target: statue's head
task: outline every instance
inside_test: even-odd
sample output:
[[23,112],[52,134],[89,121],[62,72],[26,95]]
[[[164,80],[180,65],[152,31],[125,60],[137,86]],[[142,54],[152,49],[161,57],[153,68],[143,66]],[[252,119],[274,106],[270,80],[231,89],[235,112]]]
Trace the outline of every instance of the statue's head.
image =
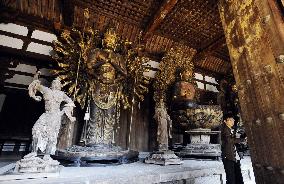
[[193,71],[191,70],[184,70],[180,73],[180,77],[181,81],[188,81],[192,79],[193,77]]
[[116,76],[114,75],[116,74],[115,69],[110,63],[103,63],[105,64],[101,65],[98,71],[99,73],[98,78],[99,76],[99,79],[102,83],[109,84],[114,82]]
[[51,85],[51,89],[56,90],[61,90],[62,86],[61,82],[60,82],[59,78],[57,78],[53,80]]
[[114,50],[116,50],[118,46],[119,38],[114,29],[113,28],[109,28],[104,35],[103,42],[102,40],[103,44],[102,42],[104,48]]
[[194,76],[194,74],[193,67],[189,66],[188,67],[182,68],[179,73],[180,80],[183,81],[191,81]]

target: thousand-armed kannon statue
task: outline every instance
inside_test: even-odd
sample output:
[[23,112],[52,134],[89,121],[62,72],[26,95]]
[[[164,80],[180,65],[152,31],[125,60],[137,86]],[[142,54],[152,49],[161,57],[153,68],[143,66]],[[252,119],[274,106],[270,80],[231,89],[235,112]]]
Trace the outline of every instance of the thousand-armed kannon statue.
[[[132,113],[135,102],[144,98],[143,94],[148,91],[147,85],[148,85],[150,78],[142,74],[148,71],[146,62],[150,61],[143,56],[143,48],[139,40],[136,47],[129,41],[121,39],[114,29],[110,27],[101,32],[92,28],[85,26],[82,31],[74,28],[70,31],[64,30],[58,40],[54,42],[55,59],[61,69],[54,71],[62,81],[64,88],[68,90],[68,94],[72,96],[79,103],[82,108],[86,108],[90,111],[81,136],[81,142],[88,147],[74,146],[68,149],[66,153],[70,155],[81,153],[93,157],[108,157],[108,155],[115,155],[120,156],[125,153],[119,147],[115,145],[114,135],[119,125],[120,113],[120,108],[132,108]],[[84,13],[86,20],[90,17],[87,9]]]

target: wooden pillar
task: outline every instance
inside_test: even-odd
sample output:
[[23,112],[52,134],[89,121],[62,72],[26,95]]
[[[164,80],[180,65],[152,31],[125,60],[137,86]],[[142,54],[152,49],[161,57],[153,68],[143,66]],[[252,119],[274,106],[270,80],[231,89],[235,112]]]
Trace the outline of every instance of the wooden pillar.
[[242,115],[248,137],[249,146],[250,146],[253,165],[257,184],[279,184],[284,182],[284,75],[284,63],[280,63],[279,56],[284,53],[283,47],[284,45],[280,38],[282,37],[281,33],[270,31],[279,29],[279,16],[275,24],[274,19],[275,15],[269,4],[270,0],[248,0],[244,1],[236,0],[219,0],[219,9],[232,64],[234,74],[238,88],[238,92],[241,108]]

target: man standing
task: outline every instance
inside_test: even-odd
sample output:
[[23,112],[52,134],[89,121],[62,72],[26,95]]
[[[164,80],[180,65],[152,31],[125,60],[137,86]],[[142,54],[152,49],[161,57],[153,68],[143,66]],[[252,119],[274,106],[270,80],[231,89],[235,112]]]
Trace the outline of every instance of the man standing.
[[232,132],[233,132],[232,128],[234,124],[234,120],[233,116],[228,114],[229,115],[224,115],[224,122],[222,126],[221,134],[222,144],[221,148],[222,150],[222,159],[224,166],[224,167],[226,174],[226,184],[243,184],[243,178],[241,172],[240,164],[240,160],[238,154],[236,150],[235,144],[241,142],[241,140],[235,137]]

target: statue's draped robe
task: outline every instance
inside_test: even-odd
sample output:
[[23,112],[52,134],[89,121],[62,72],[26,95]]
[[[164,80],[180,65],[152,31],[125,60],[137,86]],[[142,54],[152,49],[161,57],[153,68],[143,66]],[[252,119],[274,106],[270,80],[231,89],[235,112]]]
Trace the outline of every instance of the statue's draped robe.
[[106,85],[98,84],[98,87],[94,95],[94,99],[90,101],[90,120],[84,125],[81,140],[83,142],[87,145],[96,145],[101,144],[110,145],[114,143],[114,135],[116,130],[119,123],[120,111],[120,88],[118,84],[110,84]]
[[157,136],[157,140],[159,144],[159,149],[160,151],[164,150],[168,150],[168,141],[169,137],[171,138],[172,121],[171,121],[170,117],[167,112],[165,105],[163,102],[159,102],[161,103],[155,108],[155,114],[154,118],[156,119],[158,125]]
[[92,59],[93,63],[99,63],[94,70],[95,78],[94,76],[95,89],[90,96],[92,97],[90,101],[90,120],[85,123],[82,134],[80,142],[84,143],[84,144],[89,146],[101,144],[106,145],[113,145],[114,141],[114,135],[118,125],[119,125],[120,111],[120,99],[123,86],[122,82],[125,77],[126,73],[126,66],[124,57],[121,55],[111,50],[105,49],[107,50],[95,49]]

